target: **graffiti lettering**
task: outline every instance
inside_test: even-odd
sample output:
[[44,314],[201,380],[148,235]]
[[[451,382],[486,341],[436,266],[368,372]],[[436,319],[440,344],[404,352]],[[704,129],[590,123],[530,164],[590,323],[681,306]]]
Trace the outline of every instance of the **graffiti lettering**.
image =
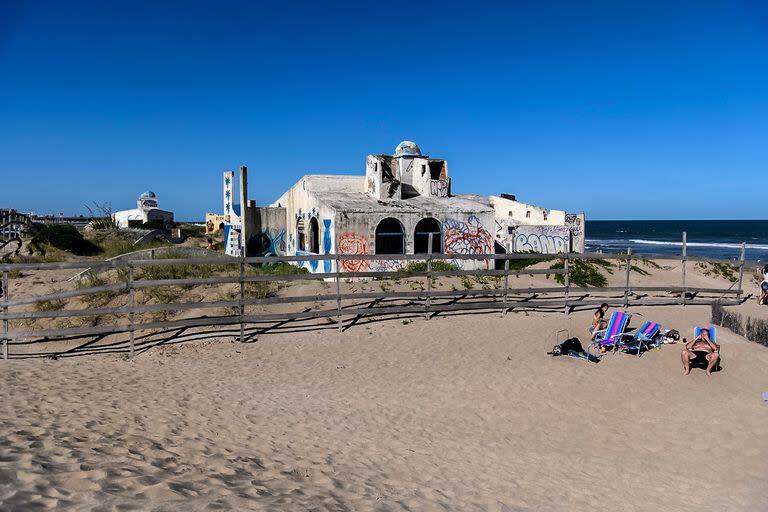
[[514,246],[516,252],[530,252],[546,254],[554,254],[567,252],[568,246],[568,239],[564,237],[551,236],[547,235],[529,234],[520,234],[515,237]]
[[430,188],[430,195],[436,197],[442,197],[440,198],[448,197],[449,193],[449,181],[446,179],[441,179],[437,180],[429,180]]
[[574,237],[580,236],[582,232],[582,224],[581,219],[578,215],[574,214],[565,214],[565,225],[569,228],[571,232]]

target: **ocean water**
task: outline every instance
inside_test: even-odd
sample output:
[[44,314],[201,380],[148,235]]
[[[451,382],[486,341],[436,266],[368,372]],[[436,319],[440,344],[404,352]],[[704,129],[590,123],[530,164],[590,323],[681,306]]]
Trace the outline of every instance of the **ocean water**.
[[647,255],[680,255],[682,251],[682,233],[687,231],[687,251],[689,255],[694,255],[722,259],[739,258],[742,242],[746,242],[746,259],[754,261],[768,261],[768,220],[710,220],[706,221],[676,220],[652,221],[588,221],[586,225],[586,250],[592,252],[625,252],[630,247],[633,253]]

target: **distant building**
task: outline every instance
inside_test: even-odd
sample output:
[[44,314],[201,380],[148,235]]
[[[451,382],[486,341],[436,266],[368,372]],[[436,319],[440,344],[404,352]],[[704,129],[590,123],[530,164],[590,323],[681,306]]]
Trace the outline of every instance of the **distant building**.
[[0,208],[0,243],[6,240],[17,239],[24,238],[32,223],[28,216],[21,214],[14,209],[10,209]]
[[225,223],[225,216],[221,214],[212,213],[208,212],[206,215],[205,228],[206,234],[212,235],[217,234],[221,231],[224,231]]
[[119,228],[140,227],[144,224],[153,221],[160,223],[163,227],[167,229],[173,226],[174,216],[172,212],[159,209],[157,197],[155,193],[151,191],[147,191],[142,193],[137,201],[137,209],[118,211],[113,214],[113,218],[117,227]]
[[[258,207],[247,199],[247,169],[241,168],[239,201],[245,208],[234,204],[234,172],[224,172],[225,252],[234,256],[338,254],[428,254],[432,238],[431,252],[447,254],[488,254],[508,252],[552,253],[584,251],[583,213],[570,215],[561,210],[550,210],[520,202],[510,195],[490,196],[452,194],[447,160],[423,155],[417,144],[405,140],[397,146],[393,155],[367,155],[365,176],[335,175],[306,175],[268,207]],[[342,271],[391,270],[401,267],[403,262],[382,260],[342,260]],[[493,261],[455,259],[453,263],[465,269],[489,268]],[[332,261],[313,262],[303,264],[313,272],[330,272],[333,268]]]

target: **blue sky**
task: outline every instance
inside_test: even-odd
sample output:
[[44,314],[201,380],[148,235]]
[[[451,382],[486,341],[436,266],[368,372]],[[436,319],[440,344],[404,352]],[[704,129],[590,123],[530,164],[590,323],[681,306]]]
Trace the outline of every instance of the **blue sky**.
[[448,158],[454,193],[515,193],[520,199],[549,207],[586,212],[591,219],[767,218],[768,118],[768,4],[759,1],[525,2],[484,3],[418,2],[49,2],[0,0],[0,204],[26,211],[84,213],[83,202],[108,201],[117,209],[134,207],[137,194],[149,188],[159,194],[160,206],[175,211],[179,219],[202,219],[206,211],[221,211],[221,171],[249,165],[252,198],[265,205],[305,173],[363,173],[365,154],[390,152],[401,139],[415,140],[430,155]]

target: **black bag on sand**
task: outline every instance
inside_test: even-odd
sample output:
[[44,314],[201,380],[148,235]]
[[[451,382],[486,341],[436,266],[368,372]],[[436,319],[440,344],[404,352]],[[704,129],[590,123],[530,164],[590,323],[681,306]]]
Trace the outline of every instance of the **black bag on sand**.
[[572,337],[553,347],[552,351],[546,354],[554,356],[567,355],[576,358],[587,360],[593,362],[598,362],[601,360],[596,356],[585,352],[583,346],[578,338]]

